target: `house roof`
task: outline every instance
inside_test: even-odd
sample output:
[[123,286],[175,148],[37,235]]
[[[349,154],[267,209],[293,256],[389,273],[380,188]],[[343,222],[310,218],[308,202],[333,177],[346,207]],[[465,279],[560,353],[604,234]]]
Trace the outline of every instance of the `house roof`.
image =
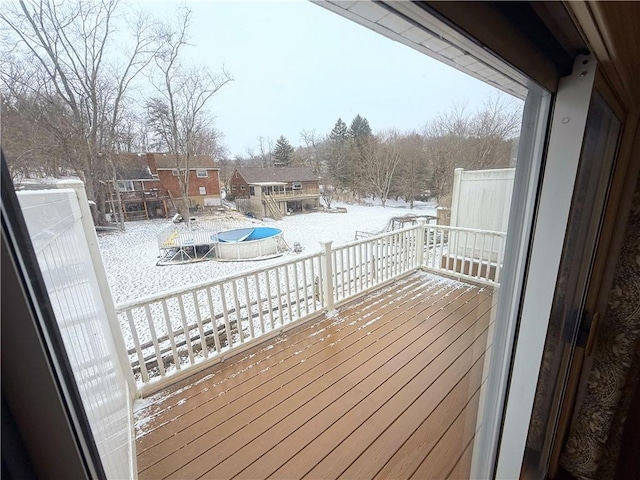
[[[193,169],[197,168],[202,169],[212,169],[217,168],[214,159],[209,155],[191,155],[189,158],[189,169]],[[153,156],[157,169],[176,169],[176,160],[175,155],[155,153]],[[180,156],[180,166],[184,167],[185,158],[184,156]]]
[[235,169],[248,184],[253,184],[269,182],[281,182],[304,181],[318,181],[319,177],[306,167],[244,167]]
[[154,180],[156,179],[152,174],[145,155],[122,153],[121,154],[113,155],[112,158],[114,160],[116,171],[116,176],[118,180]]

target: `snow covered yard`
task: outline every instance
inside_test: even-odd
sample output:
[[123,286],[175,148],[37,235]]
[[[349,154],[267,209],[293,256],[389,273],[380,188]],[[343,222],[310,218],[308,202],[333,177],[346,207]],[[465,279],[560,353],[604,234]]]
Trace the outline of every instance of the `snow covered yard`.
[[[282,257],[269,260],[241,262],[228,262],[208,261],[182,265],[156,266],[158,259],[157,235],[171,224],[170,219],[126,222],[126,232],[99,233],[98,238],[114,300],[116,304],[201,282],[211,281],[217,278],[251,269],[283,262],[286,258],[295,254],[289,253]],[[292,247],[296,241],[304,248],[303,253],[313,253],[320,250],[319,240],[332,240],[334,245],[340,245],[354,240],[356,231],[378,232],[385,228],[391,218],[411,214],[435,215],[435,205],[417,202],[411,211],[405,203],[390,200],[385,209],[380,206],[342,205],[347,208],[347,213],[314,213],[293,215],[278,221],[267,220],[263,221],[253,220],[232,212],[225,212],[201,218],[203,222],[213,223],[221,230],[250,226],[267,225],[282,229],[286,242]]]

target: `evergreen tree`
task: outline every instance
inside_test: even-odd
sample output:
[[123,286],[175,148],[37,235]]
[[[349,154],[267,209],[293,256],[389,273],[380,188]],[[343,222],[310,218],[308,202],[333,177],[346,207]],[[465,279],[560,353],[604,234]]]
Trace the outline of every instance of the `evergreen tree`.
[[294,151],[294,149],[289,142],[284,136],[281,136],[277,139],[273,154],[274,158],[274,166],[284,166],[286,167],[291,166],[292,155]]
[[350,162],[350,187],[352,191],[359,195],[364,195],[368,194],[369,186],[365,180],[367,173],[368,163],[371,159],[369,158],[375,150],[375,138],[372,133],[371,128],[367,119],[357,114],[350,124],[349,135],[351,137],[349,158]]
[[340,117],[329,135],[329,139],[327,163],[327,172],[334,187],[344,188],[349,185],[351,171],[349,157],[349,143],[350,138],[348,129],[346,124]]
[[354,118],[351,124],[349,131],[349,135],[353,138],[364,138],[369,137],[373,134],[367,119],[357,114]]
[[329,136],[330,140],[334,142],[343,142],[347,140],[349,136],[349,132],[346,123],[339,117],[336,123]]

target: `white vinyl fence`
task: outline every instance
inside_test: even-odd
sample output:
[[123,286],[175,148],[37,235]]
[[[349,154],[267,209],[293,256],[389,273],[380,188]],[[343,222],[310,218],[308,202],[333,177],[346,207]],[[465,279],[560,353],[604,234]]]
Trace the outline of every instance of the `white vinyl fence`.
[[[82,182],[69,181],[57,184],[60,189],[18,192],[18,197],[55,316],[100,456],[108,478],[137,478],[131,409],[133,392],[128,389],[128,384],[135,389],[128,364],[121,365],[119,354],[123,349],[120,331],[112,329],[108,319],[108,312],[113,306],[104,271],[100,272],[101,262],[97,248],[97,240]],[[99,279],[100,273],[107,289],[103,291]],[[98,263],[94,263],[96,252]]]

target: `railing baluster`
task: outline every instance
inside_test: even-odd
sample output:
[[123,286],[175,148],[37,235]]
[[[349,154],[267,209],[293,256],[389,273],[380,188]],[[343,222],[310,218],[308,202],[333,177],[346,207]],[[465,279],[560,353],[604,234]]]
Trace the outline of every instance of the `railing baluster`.
[[375,240],[375,252],[376,256],[375,259],[376,273],[375,271],[376,285],[382,281],[383,263],[383,253],[381,240]]
[[333,297],[334,303],[338,297],[340,285],[339,287],[338,282],[338,252],[341,250],[332,250],[330,255],[331,261],[332,266],[333,264],[333,271],[332,269],[333,275],[330,284],[334,284],[333,293]]
[[181,317],[181,321],[185,338],[185,342],[187,347],[189,358],[190,363],[193,364],[195,362],[192,348],[190,332],[187,323],[185,311],[183,302],[182,298],[182,294],[178,294],[176,298],[177,298],[178,303]]
[[279,325],[281,328],[284,324],[283,304],[282,299],[282,288],[280,274],[280,267],[276,267],[275,269],[276,283],[277,291],[278,309]]
[[[416,258],[415,252],[411,251],[411,240],[409,236],[411,234],[408,232],[404,232],[402,235],[402,247],[404,268],[403,269],[403,273],[408,271],[412,268],[416,266],[412,263]],[[417,234],[417,229],[413,231]]]
[[287,306],[288,319],[288,323],[292,322],[293,320],[291,305],[291,293],[290,295],[291,290],[289,270],[289,265],[283,267],[285,278],[285,282]]
[[[305,313],[307,316],[310,312],[309,307],[309,279],[307,275],[307,260],[303,260],[301,263],[302,269],[302,274],[304,293],[304,303]],[[310,279],[313,286],[313,274]],[[311,290],[311,294],[313,297],[313,287]],[[311,264],[313,261],[311,259]]]
[[226,333],[227,339],[227,346],[230,350],[233,346],[232,341],[233,341],[231,325],[230,324],[227,306],[225,289],[223,283],[220,283],[219,286],[220,298],[225,326]]
[[364,248],[363,249],[364,245],[363,243],[359,244],[359,261],[360,269],[359,267],[360,283],[360,291],[364,291],[365,289],[365,277],[366,259],[365,259],[363,254]]
[[263,312],[263,305],[261,295],[260,284],[257,272],[254,275],[255,288],[256,294],[256,298],[258,309],[258,313],[261,330],[261,334],[265,333],[264,319]]
[[486,275],[487,269],[490,262],[488,258],[485,263],[486,253],[486,240],[487,234],[481,234],[481,238],[480,257],[480,263],[479,267],[478,278],[484,278],[482,273],[483,267]]
[[348,247],[343,250],[346,254],[347,260],[347,286],[348,296],[350,297],[352,294],[351,273],[352,258],[351,253],[351,247]]
[[458,264],[459,248],[459,244],[460,236],[459,232],[456,232],[455,236],[454,251],[454,261],[453,268],[454,272],[458,272]]
[[[312,260],[310,266],[312,280],[314,287],[314,295],[316,295],[314,298],[314,312],[317,308],[316,302],[320,304],[320,308],[324,308],[324,294],[323,290],[324,286],[324,281],[322,277],[322,268],[320,267],[321,255]],[[315,261],[319,262],[317,268],[318,273],[317,280],[318,280],[316,284],[316,270]]]
[[270,274],[271,270],[264,271],[267,293],[266,298],[269,316],[271,331],[275,330],[274,329],[274,316],[272,303],[271,298]]
[[207,295],[207,299],[209,307],[210,316],[212,328],[212,335],[213,333],[215,347],[218,354],[221,352],[221,345],[218,333],[218,327],[215,312],[214,306],[211,293],[211,287],[206,288]]
[[231,280],[232,293],[235,309],[236,322],[238,330],[239,339],[241,344],[244,343],[244,331],[242,323],[242,317],[237,288],[237,279]]
[[146,317],[148,321],[149,331],[151,335],[151,339],[153,344],[156,357],[156,361],[158,369],[162,378],[165,374],[164,362],[161,354],[159,346],[153,317],[150,310],[149,304],[146,304],[144,308]]
[[131,332],[132,337],[141,372],[141,375],[145,383],[149,382],[149,377],[143,353],[141,349],[136,327],[132,314],[131,309],[127,309],[126,315],[129,325]]
[[161,304],[166,326],[167,327],[168,337],[170,344],[175,365],[177,370],[180,370],[181,366],[181,363],[177,352],[174,334],[172,325],[170,321],[170,317],[166,303],[166,299],[162,299]]
[[370,274],[369,267],[371,259],[370,250],[370,243],[365,243],[367,244],[363,244],[364,256],[365,254],[364,263],[365,288],[368,289],[370,284]]
[[208,358],[208,349],[205,336],[202,322],[202,318],[200,310],[199,301],[198,302],[196,291],[192,291],[192,297],[193,301],[196,315],[196,320],[198,328],[200,334],[200,338],[203,354],[205,358]]
[[344,299],[345,297],[345,279],[344,258],[344,250],[342,247],[339,251],[340,265],[340,271],[341,291],[342,295],[340,299]]
[[[299,267],[298,269],[299,263],[295,261],[292,266],[295,272],[294,279],[295,292],[296,304],[297,320],[302,317],[301,312],[301,300],[300,296],[299,275]],[[305,302],[307,296],[305,288],[304,294]],[[301,263],[304,265],[304,262]]]
[[149,332],[151,335],[151,340],[153,343],[153,348],[156,353],[156,363],[161,377],[164,377],[164,361],[160,352],[160,346],[158,343],[158,336],[156,333],[156,328],[155,323],[151,314],[151,308],[149,308],[148,302],[144,307],[144,312],[149,322]]
[[[495,241],[496,237],[493,235],[491,235],[490,250],[489,260],[487,268],[486,278],[491,280],[491,266],[493,263],[493,258]],[[497,273],[497,254],[496,256],[496,269],[494,272],[494,281],[495,279],[495,273]]]
[[245,302],[245,306],[249,327],[250,335],[252,339],[255,338],[255,334],[253,320],[253,314],[249,292],[248,280],[247,276],[243,276],[243,281]]
[[467,272],[467,274],[470,274],[470,261],[467,260],[471,258],[468,254],[469,242],[469,232],[463,232],[465,233],[465,237],[463,251],[463,260],[464,262],[461,269],[461,273],[465,274],[465,269]]
[[504,253],[505,241],[505,237],[500,237],[498,256],[496,264],[496,269],[495,282],[498,283],[500,282],[500,276],[502,268]]
[[385,248],[384,247],[385,253],[385,264],[384,281],[390,280],[392,263],[391,252],[391,242],[392,244],[391,237],[386,237],[384,242]]
[[[439,268],[444,268],[448,270],[450,257],[449,253],[449,249],[448,244],[449,246],[450,237],[449,232],[445,229],[441,227],[440,236],[440,258],[439,260],[440,264]],[[445,258],[444,247],[445,249],[445,232],[447,236],[447,249],[446,266],[442,265]]]
[[[478,232],[474,232],[473,235],[473,246],[471,250],[471,264],[475,266],[476,251],[476,247],[478,243]],[[473,269],[469,269],[469,275],[476,276],[474,277],[479,278],[478,273],[480,272],[480,268],[482,265],[482,261],[478,261],[478,266],[476,269],[476,273],[477,274],[473,275]]]

